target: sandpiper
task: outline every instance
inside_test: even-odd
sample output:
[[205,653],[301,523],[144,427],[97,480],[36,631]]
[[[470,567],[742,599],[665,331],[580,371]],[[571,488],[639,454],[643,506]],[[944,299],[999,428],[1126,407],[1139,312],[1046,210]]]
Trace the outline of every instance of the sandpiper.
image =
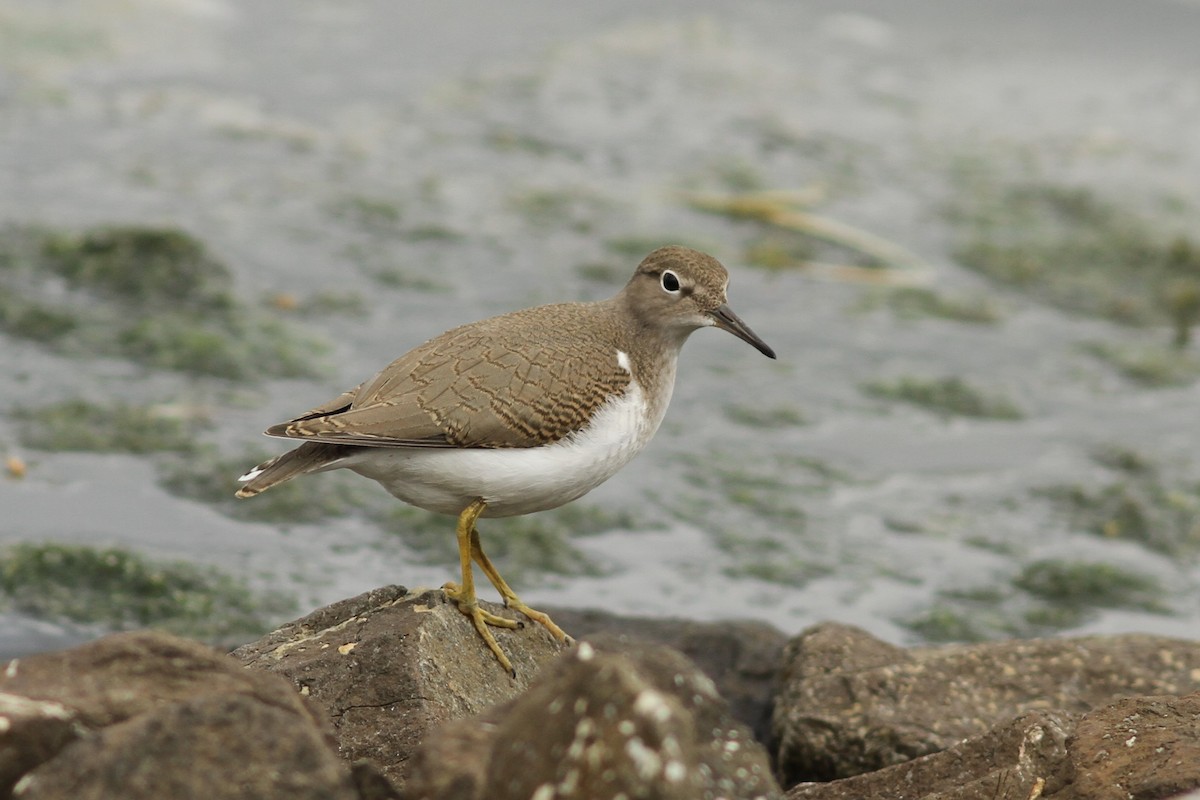
[[547,615],[522,603],[483,551],[475,522],[481,517],[515,516],[551,509],[577,499],[612,476],[646,445],[660,425],[672,394],[678,354],[689,334],[709,325],[728,331],[774,359],[776,353],[726,305],[727,271],[714,257],[682,246],[668,246],[648,254],[625,287],[610,300],[537,306],[455,328],[407,352],[365,383],[291,420],[268,428],[265,435],[305,440],[301,445],[241,475],[238,497],[247,498],[302,474],[344,467],[379,482],[392,495],[419,508],[456,516],[462,583],[446,583],[443,590],[469,618],[506,672],[516,674],[488,626],[514,628],[522,624],[478,607],[471,562],[477,563],[501,595],[506,606],[545,626],[559,641],[572,641]]

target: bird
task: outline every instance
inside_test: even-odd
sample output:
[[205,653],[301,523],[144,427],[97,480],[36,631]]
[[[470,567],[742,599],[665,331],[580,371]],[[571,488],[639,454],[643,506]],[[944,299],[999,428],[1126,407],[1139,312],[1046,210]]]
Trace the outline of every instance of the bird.
[[476,525],[479,518],[517,516],[548,510],[576,500],[614,475],[647,445],[661,424],[673,391],[678,357],[685,340],[699,328],[714,327],[729,332],[773,360],[777,355],[727,304],[728,271],[714,256],[674,244],[654,250],[639,263],[626,286],[608,300],[541,305],[462,325],[417,346],[356,387],[290,420],[266,428],[265,435],[300,441],[300,445],[240,475],[237,498],[249,498],[300,475],[342,468],[379,482],[391,495],[413,506],[457,518],[456,533],[462,580],[443,585],[445,595],[467,617],[503,669],[515,677],[515,670],[489,628],[520,628],[524,623],[486,611],[478,603],[472,564],[478,565],[503,599],[506,607],[545,627],[560,643],[574,642],[548,615],[523,603],[485,553]]

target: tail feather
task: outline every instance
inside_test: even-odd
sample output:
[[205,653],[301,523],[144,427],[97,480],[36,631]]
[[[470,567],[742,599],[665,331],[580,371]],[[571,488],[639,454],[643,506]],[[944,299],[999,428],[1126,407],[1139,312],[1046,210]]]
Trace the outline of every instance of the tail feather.
[[311,442],[307,442],[292,450],[260,464],[237,479],[244,484],[235,494],[240,498],[246,498],[254,496],[274,486],[300,475],[332,468],[358,448],[352,446]]

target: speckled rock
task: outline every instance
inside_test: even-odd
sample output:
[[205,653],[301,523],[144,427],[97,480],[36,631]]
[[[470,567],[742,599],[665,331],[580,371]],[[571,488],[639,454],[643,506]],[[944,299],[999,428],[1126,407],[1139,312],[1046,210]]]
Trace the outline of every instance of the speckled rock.
[[1009,641],[908,649],[894,648],[851,626],[826,624],[810,629],[789,643],[773,721],[779,747],[777,764],[787,786],[802,781],[832,780],[879,769],[951,747],[966,738],[979,735],[1025,711],[1042,708],[1080,714],[1123,697],[1150,694],[1180,694],[1200,690],[1200,643],[1143,635]]
[[1073,795],[1081,800],[1156,800],[1175,796],[1184,791],[1200,788],[1200,694],[1193,693],[1182,697],[1168,696],[1127,698],[1087,714],[1078,724],[1071,747],[1074,764]]
[[1055,795],[1068,782],[1071,772],[1067,757],[1067,738],[1074,725],[1074,717],[1053,711],[1031,711],[945,750],[873,772],[826,783],[802,783],[788,791],[787,800],[919,800],[936,798],[944,800],[1027,800],[1032,797]]
[[61,703],[31,699],[17,694],[0,694],[0,797],[7,796],[13,785],[30,770],[50,759],[86,730],[79,725],[77,713]]
[[[397,788],[403,788],[410,756],[433,729],[447,721],[473,715],[523,692],[542,664],[555,658],[564,648],[542,626],[530,624],[519,630],[494,630],[497,639],[511,659],[518,674],[516,680],[506,674],[465,616],[437,590],[413,595],[400,586],[388,586],[326,607],[234,651],[233,655],[252,670],[265,670],[286,676],[300,692],[323,709],[333,726],[341,755],[349,761],[366,760],[377,766]],[[512,615],[497,604],[482,603],[495,614]]]
[[[135,632],[109,636],[74,648],[10,661],[0,671],[0,772],[5,782],[0,797],[16,782],[22,797],[195,797],[210,800],[242,796],[232,762],[249,765],[258,773],[277,778],[289,788],[312,787],[319,794],[293,796],[349,797],[349,770],[337,759],[328,723],[314,714],[287,682],[270,675],[247,672],[229,657],[200,644],[161,633]],[[106,795],[91,793],[88,785],[117,787],[136,773],[151,750],[161,765],[171,765],[172,793],[137,794],[137,782]],[[158,738],[144,748],[122,749],[125,732],[155,727],[164,718],[196,726]],[[211,752],[213,763],[228,762],[230,768],[200,773],[183,768],[196,762],[193,752]],[[202,722],[226,721],[206,733]],[[260,728],[248,724],[253,717],[264,721]],[[264,736],[267,727],[274,731],[269,742]]]
[[826,783],[803,783],[789,790],[787,800],[1024,800],[1040,797],[1056,800],[1164,800],[1200,788],[1200,694],[1125,698],[1078,716],[1056,711],[1031,711],[945,750],[877,771]]
[[524,696],[479,718],[451,723],[425,744],[415,761],[407,796],[412,800],[539,800],[645,798],[660,800],[700,800],[704,798],[775,798],[781,794],[772,777],[765,750],[753,740],[748,729],[733,719],[711,681],[675,650],[647,645],[629,645],[625,653],[600,650],[585,642],[547,670]]
[[294,708],[280,708],[243,694],[204,694],[192,699],[167,705],[113,725],[67,746],[57,756],[21,778],[15,794],[22,800],[162,800],[255,800],[277,797],[293,800],[358,800],[348,769],[313,725],[299,724]]
[[748,620],[701,622],[672,618],[648,618],[621,616],[597,610],[555,609],[550,611],[556,622],[578,639],[591,639],[595,644],[611,637],[618,637],[616,641],[643,641],[669,646],[681,652],[714,682],[720,695],[728,704],[735,719],[749,726],[759,741],[767,741],[771,730],[771,713],[787,636],[776,628],[760,621]]

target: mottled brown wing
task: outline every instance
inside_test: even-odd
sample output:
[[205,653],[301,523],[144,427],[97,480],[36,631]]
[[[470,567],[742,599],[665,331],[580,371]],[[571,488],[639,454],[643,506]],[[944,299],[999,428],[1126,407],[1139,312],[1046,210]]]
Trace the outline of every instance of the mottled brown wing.
[[600,312],[595,306],[569,305],[540,307],[476,323],[447,332],[404,355],[357,389],[299,418],[268,430],[269,434],[334,443],[374,446],[512,448],[536,446],[556,441],[581,428],[607,397],[624,392],[632,377],[617,364],[615,339],[596,334],[595,320],[585,318]]

